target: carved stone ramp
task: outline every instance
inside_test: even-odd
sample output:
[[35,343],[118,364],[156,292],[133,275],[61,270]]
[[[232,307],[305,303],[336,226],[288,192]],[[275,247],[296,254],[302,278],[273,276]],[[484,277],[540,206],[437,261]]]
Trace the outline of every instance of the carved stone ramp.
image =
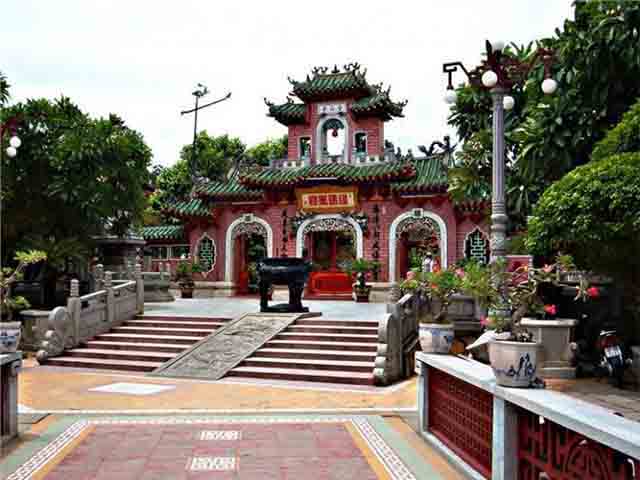
[[232,369],[241,363],[263,345],[288,327],[298,319],[319,316],[319,313],[250,313],[230,322],[173,359],[167,362],[149,374],[153,376],[215,380],[222,378]]

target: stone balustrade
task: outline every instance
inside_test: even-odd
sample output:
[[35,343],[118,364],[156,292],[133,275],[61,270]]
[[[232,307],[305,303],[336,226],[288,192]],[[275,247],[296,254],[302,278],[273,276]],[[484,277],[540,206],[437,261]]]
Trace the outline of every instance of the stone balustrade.
[[2,447],[18,434],[18,376],[22,363],[22,352],[16,352],[7,354],[0,354],[0,447]]
[[530,480],[561,478],[596,478],[622,480],[636,478],[640,471],[640,429],[637,422],[623,418],[604,408],[556,391],[537,389],[506,388],[496,385],[492,369],[487,365],[462,357],[428,354],[420,352],[416,354],[416,371],[419,375],[418,395],[419,425],[422,437],[439,451],[468,478],[507,480],[519,479]]

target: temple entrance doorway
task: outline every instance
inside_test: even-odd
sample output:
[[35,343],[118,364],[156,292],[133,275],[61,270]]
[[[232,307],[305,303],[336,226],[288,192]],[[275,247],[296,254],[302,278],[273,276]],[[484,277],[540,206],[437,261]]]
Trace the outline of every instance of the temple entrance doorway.
[[345,264],[352,261],[356,258],[356,238],[355,231],[348,223],[336,222],[331,230],[320,230],[322,223],[313,228],[315,224],[310,225],[311,229],[305,237],[305,257],[312,261],[313,270],[309,278],[307,290],[307,297],[322,298],[341,298],[350,299],[352,294],[352,279],[345,271]]
[[439,227],[432,219],[425,217],[409,218],[400,223],[396,232],[397,246],[397,263],[396,278],[400,279],[404,279],[409,271],[413,269],[421,269],[425,268],[429,270],[441,267],[441,235]]

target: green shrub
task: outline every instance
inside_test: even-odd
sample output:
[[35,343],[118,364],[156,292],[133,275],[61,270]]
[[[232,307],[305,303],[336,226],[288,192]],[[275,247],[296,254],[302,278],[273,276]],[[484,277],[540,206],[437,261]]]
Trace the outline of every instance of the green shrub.
[[615,154],[634,152],[640,152],[640,100],[632,106],[629,111],[625,113],[621,121],[612,129],[608,133],[605,138],[598,143],[595,147],[592,154],[592,160],[599,161]]

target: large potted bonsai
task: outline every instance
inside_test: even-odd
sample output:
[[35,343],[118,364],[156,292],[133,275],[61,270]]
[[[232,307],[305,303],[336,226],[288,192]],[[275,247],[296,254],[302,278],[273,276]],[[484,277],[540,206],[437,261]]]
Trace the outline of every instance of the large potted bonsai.
[[188,299],[193,298],[193,292],[195,288],[195,284],[193,276],[194,273],[200,273],[202,269],[199,263],[191,259],[184,260],[180,260],[176,267],[176,279],[180,288],[181,294],[181,298]]
[[437,353],[444,354],[449,353],[455,336],[454,327],[448,317],[448,311],[453,295],[460,292],[461,284],[461,278],[458,271],[451,269],[436,269],[431,272],[426,272],[415,270],[408,273],[406,280],[401,283],[401,291],[408,293],[413,293],[416,297],[418,307],[419,337],[421,347],[424,353]]
[[30,307],[29,303],[24,297],[18,296],[13,296],[11,292],[11,287],[13,283],[21,279],[23,272],[27,265],[34,264],[46,259],[46,253],[36,250],[32,250],[27,252],[17,252],[15,259],[18,263],[15,269],[5,268],[0,271],[0,310],[1,314],[0,327],[0,354],[15,352],[18,347],[21,335],[21,323],[13,321],[13,313]]
[[367,284],[367,276],[376,270],[380,265],[376,262],[360,258],[347,263],[344,268],[348,274],[355,277],[355,281],[353,284],[353,291],[356,302],[361,303],[368,303],[369,301],[371,289],[371,285]]

